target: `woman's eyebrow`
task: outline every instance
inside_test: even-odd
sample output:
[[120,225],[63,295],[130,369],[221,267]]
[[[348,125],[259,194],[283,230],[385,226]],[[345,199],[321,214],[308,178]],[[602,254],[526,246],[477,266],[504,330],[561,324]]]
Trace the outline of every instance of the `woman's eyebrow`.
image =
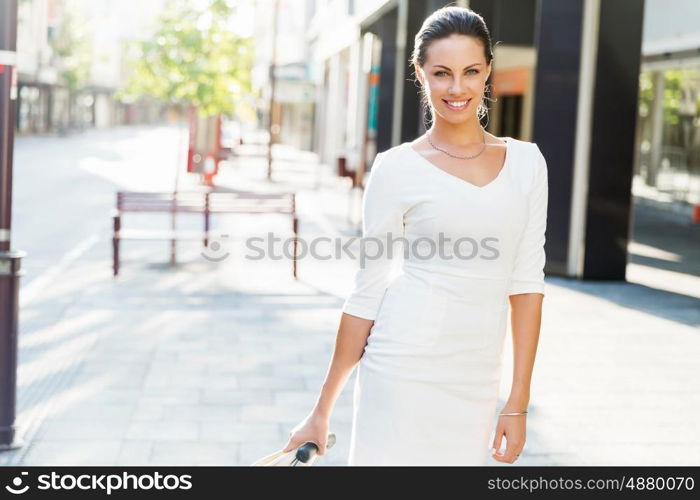
[[[479,65],[482,63],[474,63],[470,65],[465,67],[464,69],[465,69],[469,68],[473,66]],[[451,69],[446,66],[442,65],[434,65],[434,67],[441,67],[449,70]]]

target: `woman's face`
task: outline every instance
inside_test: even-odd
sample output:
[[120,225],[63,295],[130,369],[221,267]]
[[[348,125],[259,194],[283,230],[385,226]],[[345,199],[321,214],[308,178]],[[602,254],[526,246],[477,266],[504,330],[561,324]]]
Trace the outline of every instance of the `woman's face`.
[[477,109],[482,100],[486,83],[491,71],[491,65],[486,63],[483,46],[477,38],[463,35],[451,35],[450,37],[436,40],[431,43],[426,52],[426,59],[423,67],[416,66],[416,75],[423,86],[434,110],[442,119],[455,124],[478,119]]

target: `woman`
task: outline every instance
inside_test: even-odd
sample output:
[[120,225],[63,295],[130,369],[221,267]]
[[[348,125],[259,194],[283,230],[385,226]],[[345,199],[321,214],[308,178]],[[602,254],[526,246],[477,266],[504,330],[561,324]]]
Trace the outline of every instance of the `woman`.
[[[488,461],[491,430],[496,422],[490,457],[501,462],[514,463],[524,447],[531,378],[539,334],[544,288],[544,246],[548,195],[546,162],[537,145],[511,138],[501,139],[485,132],[479,121],[485,110],[483,99],[493,57],[489,32],[481,16],[466,8],[446,7],[428,16],[416,38],[412,62],[433,116],[433,125],[423,136],[380,153],[372,166],[363,198],[363,241],[377,243],[356,275],[354,290],[344,304],[333,357],[319,397],[312,412],[290,432],[286,452],[308,440],[319,444],[319,455],[325,454],[331,412],[335,401],[357,362],[349,465],[484,465]],[[502,351],[510,302],[515,366],[510,394],[505,406],[497,411]],[[392,279],[397,261],[387,247],[399,237],[404,244],[402,272]],[[380,256],[381,246],[378,241],[388,243]]]

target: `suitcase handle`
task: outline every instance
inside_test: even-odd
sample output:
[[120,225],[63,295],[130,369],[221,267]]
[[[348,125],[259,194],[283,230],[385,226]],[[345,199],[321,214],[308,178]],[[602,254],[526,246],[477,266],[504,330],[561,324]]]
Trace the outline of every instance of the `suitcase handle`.
[[[296,460],[303,463],[307,463],[313,458],[314,458],[318,450],[318,446],[313,442],[309,441],[304,444],[298,448],[295,456]],[[326,449],[332,448],[336,441],[336,437],[334,433],[329,433]]]

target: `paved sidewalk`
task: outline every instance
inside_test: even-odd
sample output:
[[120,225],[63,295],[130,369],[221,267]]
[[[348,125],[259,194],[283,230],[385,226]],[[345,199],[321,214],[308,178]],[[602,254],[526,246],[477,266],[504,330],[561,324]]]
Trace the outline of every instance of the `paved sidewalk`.
[[[167,242],[125,242],[122,273],[116,282],[111,278],[109,233],[106,225],[99,238],[80,258],[61,268],[22,308],[21,317],[18,425],[27,442],[22,449],[0,455],[1,465],[204,465],[245,465],[285,444],[289,430],[310,410],[325,375],[335,339],[342,303],[351,286],[356,260],[300,260],[298,282],[293,281],[288,259],[257,261],[243,259],[245,237],[273,230],[280,237],[291,234],[287,217],[266,215],[257,217],[233,216],[215,218],[213,230],[232,235],[223,248],[233,254],[219,264],[204,259],[195,243],[180,243],[180,266],[167,267]],[[692,297],[628,283],[586,283],[548,277],[541,337],[532,389],[527,444],[519,465],[639,464],[700,464],[699,410],[700,301]],[[280,147],[290,161],[281,163],[276,189],[299,188],[300,234],[308,240],[315,236],[354,236],[354,231],[347,225],[345,187],[327,168],[321,170],[321,190],[311,189],[317,172],[303,163],[311,158]],[[350,431],[353,373],[332,415],[331,426],[339,440],[318,465],[345,465]],[[263,158],[248,157],[219,177],[219,182],[242,189],[265,186]],[[502,395],[508,395],[510,343],[506,351]]]
[[[311,409],[325,374],[335,338],[340,307],[352,281],[353,261],[314,261],[308,258],[298,261],[299,282],[292,280],[290,260],[254,262],[243,258],[246,235],[262,236],[261,227],[281,238],[291,237],[291,222],[288,216],[270,214],[254,216],[232,215],[214,217],[213,234],[234,234],[234,238],[217,240],[233,255],[218,264],[204,259],[196,243],[178,243],[180,264],[175,268],[166,265],[168,242],[123,242],[123,268],[117,281],[111,279],[109,230],[105,226],[98,243],[59,274],[21,310],[18,426],[26,441],[24,448],[0,455],[1,464],[246,464],[284,444],[289,430]],[[300,233],[307,241],[314,235],[354,236],[353,229],[333,222],[344,217],[344,188],[331,177],[322,191],[298,190]],[[335,408],[333,427],[340,441],[324,463],[344,463],[351,408],[347,389]],[[235,188],[272,187],[253,178],[258,173],[250,168],[251,179],[236,177]],[[280,184],[271,189],[285,189],[294,183]],[[180,226],[201,223],[182,219]],[[298,176],[295,184],[305,184]]]

